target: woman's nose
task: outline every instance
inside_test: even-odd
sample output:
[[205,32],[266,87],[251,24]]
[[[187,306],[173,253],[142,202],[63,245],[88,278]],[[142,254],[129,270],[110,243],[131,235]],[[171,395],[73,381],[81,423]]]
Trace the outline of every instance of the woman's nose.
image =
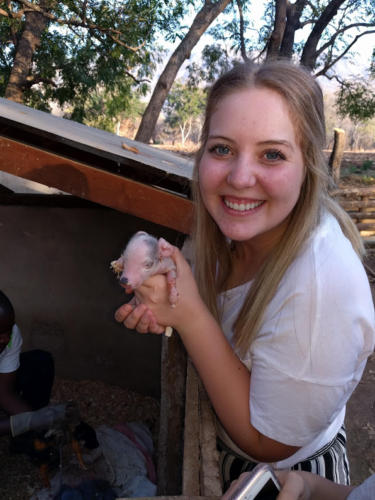
[[256,169],[256,165],[254,160],[247,155],[241,155],[236,158],[232,163],[231,168],[228,174],[227,178],[227,182],[234,187],[238,189],[240,188],[251,187],[255,185],[257,181]]

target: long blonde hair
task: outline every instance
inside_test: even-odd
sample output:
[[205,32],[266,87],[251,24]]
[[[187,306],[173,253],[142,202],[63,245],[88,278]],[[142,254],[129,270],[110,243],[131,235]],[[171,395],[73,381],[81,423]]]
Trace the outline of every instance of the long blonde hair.
[[344,233],[350,240],[357,253],[361,256],[364,252],[363,243],[355,225],[348,215],[328,194],[329,178],[327,163],[323,150],[326,140],[323,101],[321,89],[315,79],[304,69],[286,61],[270,61],[261,65],[247,64],[239,64],[215,82],[209,93],[201,136],[201,144],[196,156],[193,180],[193,192],[195,203],[195,223],[192,236],[195,252],[194,258],[196,279],[203,299],[214,316],[220,321],[220,313],[217,303],[217,293],[222,291],[231,271],[232,259],[230,244],[206,209],[202,199],[199,187],[199,163],[205,149],[212,114],[221,100],[225,97],[241,90],[255,88],[266,88],[274,91],[283,97],[288,106],[295,125],[296,135],[302,152],[306,174],[298,200],[290,215],[288,225],[280,240],[262,265],[256,275],[234,326],[234,340],[240,353],[246,352],[260,327],[265,310],[275,293],[284,274],[309,236],[319,223],[322,210],[328,210],[337,218]]

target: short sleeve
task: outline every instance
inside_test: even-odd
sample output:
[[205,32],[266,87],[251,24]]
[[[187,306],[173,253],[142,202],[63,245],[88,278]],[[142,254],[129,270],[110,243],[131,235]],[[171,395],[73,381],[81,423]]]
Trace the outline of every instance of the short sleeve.
[[368,357],[374,349],[374,311],[371,293],[366,274],[349,241],[342,236],[338,243],[332,236],[318,238],[293,264],[284,277],[275,296],[267,309],[262,327],[252,346],[252,369],[250,395],[251,422],[262,434],[289,445],[305,446],[327,428],[341,412],[361,377]]
[[21,333],[17,325],[14,325],[12,331],[11,339],[8,345],[0,355],[0,373],[10,373],[18,369],[20,364],[19,357],[21,351],[22,343],[22,338]]

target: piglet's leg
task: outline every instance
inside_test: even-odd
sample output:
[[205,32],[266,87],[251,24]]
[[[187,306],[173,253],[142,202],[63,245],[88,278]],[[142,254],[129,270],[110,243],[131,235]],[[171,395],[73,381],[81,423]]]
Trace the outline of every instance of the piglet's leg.
[[158,243],[159,254],[160,258],[169,257],[173,254],[173,246],[169,243],[163,238],[159,238]]
[[176,307],[175,306],[178,300],[178,292],[176,286],[176,273],[175,269],[172,269],[167,272],[166,276],[169,295],[169,301],[172,307]]

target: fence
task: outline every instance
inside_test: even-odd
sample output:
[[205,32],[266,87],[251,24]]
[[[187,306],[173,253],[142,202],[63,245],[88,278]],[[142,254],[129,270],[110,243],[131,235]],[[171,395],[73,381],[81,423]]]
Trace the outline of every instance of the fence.
[[368,244],[375,243],[375,187],[351,187],[353,188],[335,189],[331,194],[348,213],[356,224],[362,236]]

